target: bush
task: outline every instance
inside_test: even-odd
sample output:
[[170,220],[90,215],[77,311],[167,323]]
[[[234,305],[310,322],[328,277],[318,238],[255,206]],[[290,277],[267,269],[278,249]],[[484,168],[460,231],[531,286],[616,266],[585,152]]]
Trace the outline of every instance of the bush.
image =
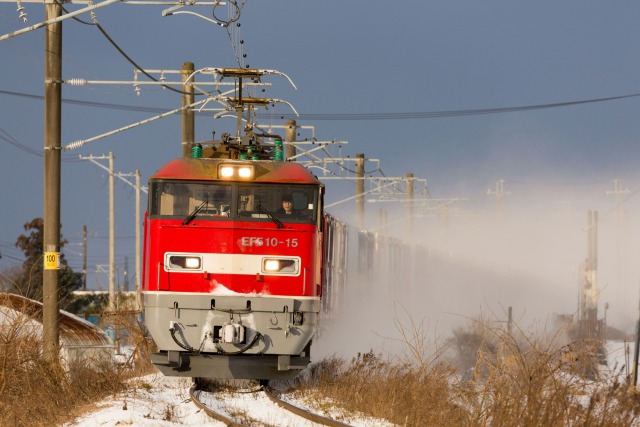
[[[640,393],[627,387],[617,372],[605,377],[592,375],[598,370],[597,344],[589,341],[575,341],[569,344],[562,344],[564,334],[560,331],[547,338],[532,338],[519,329],[514,336],[491,326],[491,322],[474,321],[468,328],[457,329],[449,341],[450,350],[463,352],[451,362],[444,358],[446,350],[425,358],[416,348],[426,348],[424,339],[416,336],[417,329],[411,321],[410,331],[401,333],[410,348],[408,353],[415,356],[415,360],[391,361],[371,352],[359,354],[349,362],[334,356],[311,365],[298,379],[301,395],[312,397],[329,411],[339,407],[387,420],[401,426],[440,426],[445,425],[468,426],[536,426],[540,425],[623,426],[638,425],[637,419],[640,414]],[[466,375],[460,375],[455,366],[461,366]]]
[[[64,366],[57,361],[52,362],[43,356],[40,329],[35,322],[26,316],[19,315],[0,325],[0,415],[0,426],[44,426],[59,425],[72,420],[90,408],[98,401],[124,390],[128,387],[127,379],[142,372],[148,372],[150,364],[147,355],[140,357],[140,363],[133,363],[133,358],[120,365],[110,359],[100,358],[67,361]],[[143,335],[136,325],[130,325],[129,337],[139,337]]]

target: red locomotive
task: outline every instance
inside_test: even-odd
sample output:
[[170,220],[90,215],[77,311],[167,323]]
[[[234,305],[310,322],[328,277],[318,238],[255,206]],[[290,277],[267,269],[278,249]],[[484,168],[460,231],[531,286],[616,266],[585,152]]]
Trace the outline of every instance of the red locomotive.
[[158,348],[151,359],[165,375],[210,378],[284,379],[293,377],[310,362],[310,345],[317,326],[322,289],[323,184],[300,164],[282,161],[281,143],[271,147],[233,145],[228,139],[194,147],[195,158],[175,159],[164,166],[149,180],[149,205],[144,227],[143,282],[146,324]]

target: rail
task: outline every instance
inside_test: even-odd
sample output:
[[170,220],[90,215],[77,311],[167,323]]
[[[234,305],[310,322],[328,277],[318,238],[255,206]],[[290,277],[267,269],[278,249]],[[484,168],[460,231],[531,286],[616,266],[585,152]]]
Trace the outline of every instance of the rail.
[[264,387],[263,390],[268,398],[277,405],[290,412],[291,412],[308,420],[316,423],[332,427],[350,427],[350,425],[310,412],[280,399],[275,395],[272,389],[268,387]]
[[[263,392],[270,401],[281,408],[314,423],[332,427],[350,427],[350,425],[341,422],[306,410],[284,401],[279,398],[270,387],[265,386],[257,390]],[[244,424],[239,423],[235,420],[208,407],[199,400],[199,390],[195,384],[190,389],[189,393],[193,402],[209,416],[221,422],[230,427],[249,427]]]

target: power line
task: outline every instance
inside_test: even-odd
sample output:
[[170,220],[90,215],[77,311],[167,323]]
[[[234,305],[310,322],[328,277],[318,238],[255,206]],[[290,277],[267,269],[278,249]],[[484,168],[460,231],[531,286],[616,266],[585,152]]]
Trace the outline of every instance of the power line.
[[[141,67],[115,42],[101,25],[97,22],[96,17],[92,15],[94,22],[88,22],[74,16],[73,19],[81,24],[91,26],[95,26],[102,34],[107,40],[120,54],[124,58],[132,65],[148,78],[154,81],[159,82],[156,78],[152,76],[148,73]],[[186,94],[186,92],[173,88],[167,85],[161,85],[165,88],[174,92],[182,94]],[[70,14],[64,7],[60,1],[55,0],[56,4],[67,14]]]
[[[640,97],[640,93],[626,95],[582,100],[520,106],[476,109],[452,110],[425,112],[376,113],[357,113],[315,114],[300,114],[297,118],[306,120],[347,121],[376,120],[422,119],[469,116],[474,115],[496,114],[535,110],[565,107],[586,104],[613,101],[636,97]],[[290,114],[282,114],[278,116],[284,119],[296,117]],[[258,114],[259,118],[263,114]]]
[[[616,96],[563,102],[507,107],[437,111],[423,112],[375,113],[302,113],[297,116],[293,114],[280,114],[276,116],[281,119],[291,119],[321,121],[350,121],[428,119],[452,117],[460,117],[476,115],[497,114],[565,107],[588,104],[606,102],[640,97],[639,93]],[[71,99],[62,99],[63,103],[100,108],[143,112],[158,113],[166,111],[166,109],[155,107],[149,107],[109,103],[103,103]],[[0,89],[0,95],[14,96],[39,100],[43,100],[44,96],[8,91]],[[273,118],[273,114],[266,114],[258,113],[257,118]]]
[[[31,148],[21,143],[7,132],[4,129],[0,128],[0,139],[5,141],[19,149],[33,155],[40,157],[44,156],[43,152]],[[80,161],[77,157],[69,155],[62,155],[62,161],[69,162],[76,162]]]

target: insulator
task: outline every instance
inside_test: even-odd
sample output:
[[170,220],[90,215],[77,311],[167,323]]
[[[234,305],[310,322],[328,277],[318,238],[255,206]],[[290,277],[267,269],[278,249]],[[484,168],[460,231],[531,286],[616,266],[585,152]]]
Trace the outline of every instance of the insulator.
[[73,86],[80,86],[88,84],[86,79],[78,78],[71,78],[73,79],[65,80],[66,85],[67,84],[69,84]]
[[24,23],[28,22],[27,21],[27,15],[25,11],[24,13],[24,9],[21,5],[17,10],[19,13],[19,18],[23,20]]
[[62,149],[64,150],[72,150],[81,147],[86,144],[86,140],[79,140],[69,144]]
[[202,146],[198,145],[196,145],[192,147],[192,158],[197,159],[201,158],[202,156]]

